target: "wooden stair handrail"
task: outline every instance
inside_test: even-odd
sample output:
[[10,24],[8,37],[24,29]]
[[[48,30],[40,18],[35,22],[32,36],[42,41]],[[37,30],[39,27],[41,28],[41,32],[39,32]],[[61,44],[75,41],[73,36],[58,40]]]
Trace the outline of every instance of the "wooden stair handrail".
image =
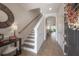
[[21,30],[18,32],[19,34],[25,30],[34,20],[35,22],[36,17],[37,18],[42,14],[37,15],[31,22],[30,22]]

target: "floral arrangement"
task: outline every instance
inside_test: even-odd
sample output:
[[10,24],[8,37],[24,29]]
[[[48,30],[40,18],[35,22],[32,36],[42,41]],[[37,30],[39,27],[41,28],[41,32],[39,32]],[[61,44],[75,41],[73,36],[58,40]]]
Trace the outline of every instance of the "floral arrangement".
[[[74,27],[72,28],[76,27],[74,28],[79,28],[79,22],[78,18],[79,14],[79,10],[76,6],[74,7],[73,8],[73,3],[68,3],[65,8],[65,12],[68,24],[68,25]],[[77,10],[74,9],[77,8]]]
[[78,20],[77,17],[78,17],[77,13],[73,7],[72,4],[67,4],[65,8],[66,12],[66,15],[68,16],[66,16],[68,20],[70,23],[74,23]]

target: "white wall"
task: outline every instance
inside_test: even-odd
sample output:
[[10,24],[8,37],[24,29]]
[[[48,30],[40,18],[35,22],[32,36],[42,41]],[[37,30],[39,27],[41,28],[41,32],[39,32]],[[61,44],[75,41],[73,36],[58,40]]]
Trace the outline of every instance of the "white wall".
[[42,17],[39,21],[35,27],[35,34],[36,36],[35,43],[36,47],[35,45],[36,48],[34,49],[38,52],[40,48],[44,41],[45,37],[43,36],[45,36],[44,31],[44,17],[42,15]]
[[59,44],[63,51],[64,51],[64,4],[62,4],[60,8],[58,13],[57,14],[57,40]]

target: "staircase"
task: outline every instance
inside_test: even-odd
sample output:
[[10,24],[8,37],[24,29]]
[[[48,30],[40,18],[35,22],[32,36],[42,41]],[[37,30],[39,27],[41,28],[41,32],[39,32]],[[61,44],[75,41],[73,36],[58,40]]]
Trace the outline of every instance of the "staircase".
[[[34,20],[34,21],[29,24],[29,28],[26,25],[25,28],[23,30],[24,31],[27,28],[27,32],[23,32],[21,31],[23,33],[26,33],[25,35],[28,34],[26,37],[24,37],[24,41],[23,41],[22,48],[23,50],[25,50],[25,51],[30,51],[34,53],[36,53],[36,55],[40,48],[42,43],[43,43],[43,37],[44,37],[44,33],[43,32],[44,32],[43,29],[44,28],[44,21],[43,18],[41,19],[42,15],[41,15],[35,19],[37,19],[37,21]],[[34,27],[33,25],[35,25]],[[28,31],[29,33],[27,33]],[[30,28],[31,28],[31,31]],[[35,22],[34,22],[35,21]],[[40,35],[41,34],[41,35]],[[39,35],[40,35],[40,36]],[[38,43],[38,44],[37,44]]]
[[29,35],[28,35],[26,40],[24,40],[24,44],[22,45],[22,49],[28,51],[35,52],[35,33],[33,29]]

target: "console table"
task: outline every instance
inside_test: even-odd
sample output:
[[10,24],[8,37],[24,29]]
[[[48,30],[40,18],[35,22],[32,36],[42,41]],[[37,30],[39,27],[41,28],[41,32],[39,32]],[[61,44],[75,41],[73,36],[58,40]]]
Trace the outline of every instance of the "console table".
[[17,42],[19,42],[19,46],[17,50],[16,48],[16,55],[22,54],[21,53],[21,38],[17,38],[15,39],[11,39],[13,40],[9,39],[5,40],[1,43],[0,44],[0,48],[7,45],[14,43],[14,46],[17,47]]

